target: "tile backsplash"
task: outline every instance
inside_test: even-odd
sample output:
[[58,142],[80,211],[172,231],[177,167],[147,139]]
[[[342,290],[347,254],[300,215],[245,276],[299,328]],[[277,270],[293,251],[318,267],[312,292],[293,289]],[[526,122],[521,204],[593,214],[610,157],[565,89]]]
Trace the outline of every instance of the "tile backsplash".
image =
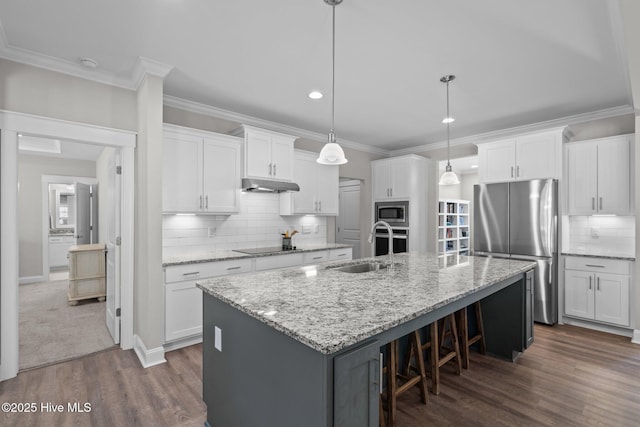
[[[608,253],[625,254],[631,257],[635,256],[635,217],[631,216],[571,216],[563,218],[565,250],[572,252],[586,252],[590,253],[597,252],[604,255]],[[566,243],[568,238],[568,249]]]
[[186,253],[199,253],[220,250],[280,246],[282,241],[281,233],[296,229],[299,233],[292,238],[292,245],[297,246],[323,244],[327,242],[327,222],[325,217],[301,216],[284,217],[279,215],[279,195],[262,193],[241,193],[239,204],[239,213],[231,215],[197,215],[193,216],[167,215],[163,216],[163,256],[182,255]]

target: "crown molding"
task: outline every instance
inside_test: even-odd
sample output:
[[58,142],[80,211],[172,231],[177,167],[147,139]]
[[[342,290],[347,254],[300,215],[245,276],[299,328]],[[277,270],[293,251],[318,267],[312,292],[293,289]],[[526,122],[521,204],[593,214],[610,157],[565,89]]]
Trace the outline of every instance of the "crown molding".
[[[560,118],[542,122],[494,131],[468,136],[450,140],[450,145],[453,146],[471,144],[477,145],[477,144],[510,137],[523,134],[548,130],[559,129],[575,124],[590,121],[609,118],[633,113],[634,109],[630,106],[621,106],[612,108]],[[445,140],[413,147],[390,151],[390,156],[394,156],[431,151],[446,148],[448,142]]]
[[[326,141],[326,135],[319,133],[254,117],[208,105],[187,100],[167,95],[165,95],[163,101],[164,105],[170,107],[198,114],[209,116],[258,127],[276,132],[279,132],[323,143]],[[339,143],[341,146],[363,152],[385,156],[389,156],[391,151],[369,146],[358,142],[346,140],[339,138]]]
[[171,71],[175,67],[146,57],[139,56],[133,71],[132,74],[131,80],[137,90],[146,75],[150,75],[164,79]]

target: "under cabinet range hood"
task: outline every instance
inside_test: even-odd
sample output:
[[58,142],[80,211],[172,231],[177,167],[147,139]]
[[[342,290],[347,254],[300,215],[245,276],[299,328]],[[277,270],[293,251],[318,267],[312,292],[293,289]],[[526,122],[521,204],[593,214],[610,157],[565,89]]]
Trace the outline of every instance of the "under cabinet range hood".
[[241,183],[242,187],[242,191],[250,192],[263,193],[297,192],[301,190],[297,184],[290,182],[249,178],[243,178]]

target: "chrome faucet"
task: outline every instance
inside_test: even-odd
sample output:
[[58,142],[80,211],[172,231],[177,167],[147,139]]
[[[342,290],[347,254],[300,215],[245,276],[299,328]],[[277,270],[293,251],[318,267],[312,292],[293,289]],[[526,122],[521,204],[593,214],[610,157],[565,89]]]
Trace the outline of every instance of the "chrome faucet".
[[389,241],[388,248],[388,255],[390,266],[392,269],[394,265],[393,238],[393,231],[391,227],[387,222],[383,221],[378,221],[373,224],[371,229],[370,234],[368,238],[368,242],[372,244],[375,231],[377,226],[384,226],[388,231],[388,237]]

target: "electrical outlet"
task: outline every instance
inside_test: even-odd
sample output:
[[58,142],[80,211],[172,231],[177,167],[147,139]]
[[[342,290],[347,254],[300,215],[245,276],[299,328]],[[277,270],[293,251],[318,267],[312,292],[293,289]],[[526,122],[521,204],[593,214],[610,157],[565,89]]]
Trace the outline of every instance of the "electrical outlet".
[[218,351],[222,352],[222,331],[219,327],[215,326],[214,327],[214,346]]
[[312,225],[303,225],[302,228],[302,233],[305,234],[310,234],[312,231]]
[[314,224],[314,233],[319,233],[319,224]]
[[599,238],[599,229],[595,227],[592,227],[591,230],[591,237],[594,238]]
[[208,237],[215,237],[216,235],[216,227],[208,227]]

